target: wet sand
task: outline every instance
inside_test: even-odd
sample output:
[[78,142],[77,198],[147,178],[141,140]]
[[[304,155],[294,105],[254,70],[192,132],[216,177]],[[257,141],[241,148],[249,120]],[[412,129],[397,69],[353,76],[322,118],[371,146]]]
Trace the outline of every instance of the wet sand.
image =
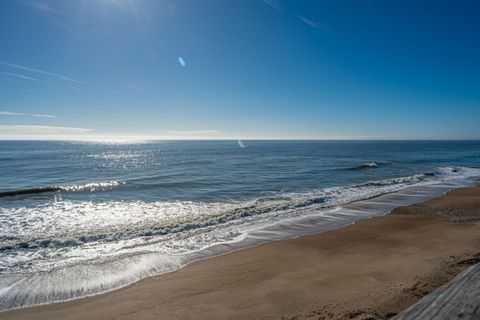
[[419,204],[395,209],[391,214],[361,221],[343,228],[316,235],[274,242],[193,263],[173,273],[145,279],[125,288],[99,295],[66,302],[9,311],[0,314],[0,319],[236,319],[387,319],[409,306],[434,289],[447,282],[460,272],[480,260],[480,186],[455,190],[442,197]]

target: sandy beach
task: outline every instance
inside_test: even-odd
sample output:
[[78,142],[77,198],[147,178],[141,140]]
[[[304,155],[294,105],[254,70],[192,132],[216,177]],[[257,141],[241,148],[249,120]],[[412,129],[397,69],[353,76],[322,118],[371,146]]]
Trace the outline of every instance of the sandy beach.
[[43,320],[249,320],[480,320],[480,49],[480,1],[400,1],[172,0],[0,0],[0,266],[0,319]]
[[194,263],[176,272],[142,280],[126,288],[99,295],[66,302],[9,311],[0,314],[0,319],[252,319],[387,319],[409,306],[434,289],[447,282],[460,272],[480,259],[480,186],[454,190],[441,197],[419,204],[395,209],[391,214],[362,221],[346,227],[316,235],[270,243]]
[[37,320],[197,320],[343,320],[480,320],[480,49],[480,1],[401,1],[171,0],[0,0],[0,253],[0,319]]

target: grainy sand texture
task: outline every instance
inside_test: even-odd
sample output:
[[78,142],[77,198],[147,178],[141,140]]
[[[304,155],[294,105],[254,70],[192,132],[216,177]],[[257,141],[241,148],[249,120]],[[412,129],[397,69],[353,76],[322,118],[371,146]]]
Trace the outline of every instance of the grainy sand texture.
[[346,227],[316,235],[274,242],[193,263],[175,272],[142,280],[126,288],[99,295],[66,302],[9,311],[0,314],[0,319],[89,319],[352,319],[387,319],[413,304],[429,292],[447,282],[464,269],[480,260],[480,186],[455,190],[442,197],[419,204],[395,209],[391,214],[362,221]]

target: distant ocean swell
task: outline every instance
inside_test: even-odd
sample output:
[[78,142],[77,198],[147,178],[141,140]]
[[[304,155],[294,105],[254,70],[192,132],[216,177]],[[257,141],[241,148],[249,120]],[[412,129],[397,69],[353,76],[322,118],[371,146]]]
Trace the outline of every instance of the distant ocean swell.
[[[112,190],[120,186],[128,187],[128,182],[122,181],[105,181],[101,182],[85,183],[61,186],[56,185],[50,186],[38,186],[34,187],[10,190],[4,191],[0,191],[0,198],[13,197],[24,197],[33,196],[39,194],[58,192],[66,193],[85,192],[99,192]],[[373,169],[381,166],[388,165],[392,162],[389,161],[385,161],[379,162],[364,163],[354,167],[343,168],[343,170],[352,170]],[[145,185],[141,188],[171,187],[181,186],[184,183],[176,181],[178,182],[166,182],[159,185]],[[423,173],[424,176],[434,175],[436,173]],[[195,182],[184,182],[191,186]],[[392,179],[391,183],[396,183]],[[387,185],[391,181],[386,181]],[[415,179],[419,177],[410,177]]]
[[345,168],[343,169],[347,170],[353,170],[372,169],[378,168],[380,167],[389,165],[393,163],[392,161],[381,161],[377,162],[369,162],[363,163],[359,165]]
[[[210,248],[224,245],[224,251],[254,244],[258,241],[267,241],[269,236],[262,238],[258,236],[263,228],[273,228],[276,239],[293,235],[282,229],[288,219],[314,218],[324,230],[346,224],[365,217],[383,213],[384,208],[371,207],[370,212],[350,211],[344,208],[350,204],[415,188],[428,188],[443,185],[444,190],[469,184],[470,179],[480,176],[480,169],[469,167],[443,167],[434,171],[403,177],[373,181],[349,186],[341,186],[300,193],[281,193],[251,200],[224,202],[170,201],[107,201],[53,200],[49,203],[35,206],[0,207],[0,253],[3,258],[0,262],[0,271],[10,270],[0,275],[0,310],[69,299],[102,292],[123,286],[145,277],[175,270],[197,258],[220,253]],[[46,187],[49,191],[74,192],[111,190],[124,183],[111,181],[58,187]],[[255,240],[241,244],[250,237]]]
[[[112,181],[106,181],[100,182],[78,184],[62,186],[39,186],[35,187],[11,190],[4,191],[0,191],[0,198],[5,197],[25,196],[34,195],[42,193],[48,193],[60,191],[61,192],[98,192],[110,190],[126,184],[128,182]],[[390,162],[374,162],[370,163],[366,163],[345,169],[350,170],[376,168],[383,165],[389,164]],[[400,178],[401,179],[417,179],[423,175],[428,176],[434,175],[436,173],[424,173],[422,174],[410,177]],[[170,183],[163,183],[162,186],[175,186],[182,183],[177,182]],[[387,179],[386,181],[380,183],[395,184],[395,179]],[[151,188],[159,187],[157,185],[152,185]],[[187,182],[191,184],[193,182]]]

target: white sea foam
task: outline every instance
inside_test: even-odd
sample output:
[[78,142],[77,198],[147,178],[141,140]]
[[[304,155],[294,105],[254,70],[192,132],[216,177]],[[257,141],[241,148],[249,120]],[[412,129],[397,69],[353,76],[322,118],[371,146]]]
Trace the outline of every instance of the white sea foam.
[[124,182],[114,181],[105,181],[107,182],[102,182],[90,183],[80,184],[65,186],[61,186],[57,187],[62,191],[71,192],[92,191],[90,192],[99,191],[104,191],[118,186],[122,184],[124,184]]
[[[274,239],[278,239],[335,228],[369,216],[383,214],[395,206],[430,197],[438,192],[471,183],[470,178],[480,176],[480,169],[446,167],[433,172],[377,181],[371,181],[357,185],[330,188],[304,193],[284,193],[248,201],[224,202],[164,201],[151,202],[137,201],[90,201],[62,200],[36,206],[0,207],[0,309],[5,309],[69,299],[102,292],[123,286],[148,276],[175,270],[192,260]],[[116,186],[114,181],[107,185],[83,185],[82,188],[90,188]],[[391,196],[379,201],[381,195]]]

